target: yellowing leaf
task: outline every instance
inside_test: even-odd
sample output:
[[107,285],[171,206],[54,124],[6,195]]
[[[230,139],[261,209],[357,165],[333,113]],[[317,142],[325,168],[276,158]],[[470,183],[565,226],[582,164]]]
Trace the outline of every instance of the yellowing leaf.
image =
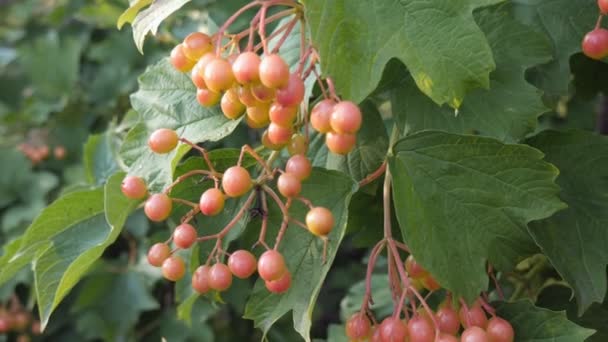
[[139,11],[143,8],[151,4],[153,0],[136,0],[129,8],[122,13],[117,22],[117,28],[120,30],[125,23],[132,23]]

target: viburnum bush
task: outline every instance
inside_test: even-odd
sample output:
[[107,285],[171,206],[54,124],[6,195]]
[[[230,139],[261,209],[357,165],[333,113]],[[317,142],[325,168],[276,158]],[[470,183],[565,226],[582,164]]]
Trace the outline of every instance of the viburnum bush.
[[[127,105],[116,119],[100,114],[104,133],[92,135],[84,146],[83,168],[88,181],[66,185],[21,234],[7,238],[0,259],[0,295],[0,334],[25,340],[45,338],[61,340],[66,326],[75,325],[74,339],[143,340],[154,338],[233,341],[238,339],[415,342],[605,341],[608,337],[608,248],[608,139],[602,134],[608,134],[608,30],[602,27],[608,0],[473,1],[469,0],[388,1],[384,0],[260,0],[211,3],[179,0],[137,0],[118,18],[118,29],[130,22],[135,45],[141,53],[147,33],[155,34],[154,61],[147,61],[128,102],[118,101],[108,111]],[[42,171],[51,155],[59,162],[70,156],[60,143],[54,149],[29,137],[17,149]],[[87,70],[93,70],[111,54],[98,47]],[[25,281],[21,270],[30,264],[34,280]],[[57,309],[75,322],[61,322]],[[88,38],[93,41],[106,38],[96,31]],[[79,12],[79,19],[102,7]],[[120,75],[120,58],[111,71]],[[114,53],[134,44],[122,42]],[[69,102],[76,108],[89,98]]]

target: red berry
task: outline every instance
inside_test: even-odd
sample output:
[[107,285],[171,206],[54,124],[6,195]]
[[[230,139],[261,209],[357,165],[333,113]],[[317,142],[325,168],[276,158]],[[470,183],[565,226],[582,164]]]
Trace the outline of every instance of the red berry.
[[278,125],[274,123],[270,123],[268,127],[268,137],[271,142],[275,144],[287,144],[290,140],[293,133],[293,127],[283,127]]
[[439,326],[439,330],[447,334],[453,335],[457,334],[460,328],[460,323],[458,315],[454,309],[450,306],[443,306],[437,310],[436,314],[435,314],[437,322]]
[[459,342],[459,339],[453,335],[447,334],[442,332],[436,342]]
[[334,153],[342,155],[346,155],[354,148],[356,141],[355,135],[351,134],[344,134],[329,132],[326,136],[326,144],[329,150]]
[[268,138],[268,131],[266,130],[263,134],[261,139],[263,146],[271,150],[277,151],[282,149],[285,145],[286,144],[275,144],[271,142]]
[[608,56],[608,30],[602,28],[598,28],[586,34],[583,40],[582,45],[582,49],[585,55],[593,59],[599,60],[604,58]]
[[171,281],[177,281],[181,279],[185,274],[185,266],[184,262],[182,258],[176,255],[172,255],[163,262],[162,267],[162,273],[165,278]]
[[461,342],[490,342],[486,333],[483,329],[476,326],[472,326],[464,330],[464,331],[461,336]]
[[239,55],[236,59],[232,65],[232,68],[236,81],[241,84],[245,84],[259,80],[259,66],[261,62],[260,57],[256,53],[252,52],[244,52]]
[[259,76],[261,81],[266,87],[273,88],[281,88],[287,86],[289,79],[290,74],[289,71],[289,67],[285,61],[278,55],[272,54],[264,57],[261,62],[259,66]]
[[334,218],[332,212],[326,208],[322,207],[316,207],[308,211],[306,218],[306,224],[310,232],[315,235],[320,236],[324,236],[330,233],[333,227],[334,223]]
[[252,185],[252,181],[249,172],[245,168],[238,166],[234,166],[227,169],[224,173],[222,179],[222,186],[224,193],[230,197],[239,197],[245,194],[251,189]]
[[515,333],[511,324],[505,320],[499,317],[494,317],[489,320],[486,330],[489,342],[513,342]]
[[419,264],[416,262],[414,256],[410,254],[407,258],[405,262],[405,267],[408,274],[411,278],[418,279],[422,278],[427,276],[428,272]]
[[274,250],[268,250],[262,254],[258,260],[257,268],[259,273],[260,277],[266,281],[271,281],[280,279],[288,270],[283,257],[278,251]]
[[334,106],[330,118],[330,124],[333,130],[338,133],[356,133],[360,129],[362,121],[362,115],[358,106],[352,102],[348,101],[341,101]]
[[298,196],[301,191],[301,182],[297,176],[293,174],[287,172],[280,175],[277,181],[277,186],[280,193],[287,198],[294,197]]
[[182,72],[187,72],[191,70],[195,64],[196,61],[194,61],[186,57],[184,53],[182,44],[178,44],[171,52],[170,57],[171,64],[175,67],[174,68]]
[[216,57],[216,58],[210,61],[204,69],[203,76],[205,83],[210,90],[220,93],[221,92],[227,90],[233,86],[234,82],[234,76],[232,72],[232,67],[230,63],[226,60],[220,57]]
[[162,128],[158,129],[151,134],[148,141],[148,145],[150,149],[154,152],[159,154],[163,154],[171,152],[178,144],[179,138],[177,134],[173,129]]
[[479,328],[485,329],[487,325],[487,317],[480,304],[476,303],[468,308],[468,312],[463,305],[459,311],[459,318],[461,323],[463,327],[467,328],[471,326],[481,327]]
[[228,118],[233,120],[239,118],[243,114],[245,110],[245,106],[239,101],[238,96],[233,87],[225,92],[221,99],[221,108],[224,115]]
[[2,314],[1,316],[0,314],[0,334],[4,334],[8,332],[12,329],[12,325],[11,321],[7,315],[6,314]]
[[379,327],[380,331],[381,338],[383,342],[402,342],[406,341],[407,337],[407,329],[404,323],[397,318],[389,317],[384,319]]
[[196,242],[197,236],[197,232],[195,228],[190,224],[184,223],[176,227],[173,234],[173,240],[175,244],[178,248],[185,249],[189,248]]
[[265,281],[265,285],[267,289],[271,292],[276,294],[280,294],[285,292],[290,288],[291,284],[291,276],[290,272],[287,271],[283,273],[283,274],[279,279],[270,281]]
[[297,116],[297,108],[295,107],[284,106],[277,103],[273,103],[269,109],[269,117],[270,121],[280,126],[285,127],[291,127],[293,124]]
[[307,151],[308,147],[308,142],[305,136],[301,134],[296,134],[292,136],[291,140],[287,146],[288,151],[291,156],[300,155],[305,155]]
[[270,88],[267,87],[260,83],[253,83],[255,84],[251,84],[250,89],[252,96],[258,101],[264,103],[268,103],[272,101],[275,97],[276,93],[274,89]]
[[195,271],[192,276],[192,288],[200,294],[205,294],[211,289],[209,285],[209,271],[210,267],[206,265],[203,265],[198,267]]
[[310,119],[311,124],[314,129],[321,133],[327,133],[331,131],[330,119],[336,102],[330,99],[324,99],[318,103],[314,106],[311,112]]
[[232,274],[229,269],[226,265],[221,263],[217,263],[212,266],[209,270],[209,278],[208,283],[211,289],[219,291],[225,291],[231,286],[232,282]]
[[121,188],[122,192],[127,198],[134,199],[140,199],[144,198],[147,194],[147,190],[146,185],[143,179],[139,177],[135,176],[126,176],[123,180],[121,184]]
[[598,0],[598,6],[600,10],[600,12],[604,15],[608,15],[608,0]]
[[365,340],[371,336],[372,331],[371,324],[369,320],[365,314],[356,313],[347,320],[345,329],[346,331],[346,336],[351,340],[359,341],[361,340]]
[[309,159],[305,156],[301,154],[297,154],[288,159],[285,169],[286,172],[294,175],[299,178],[297,179],[304,180],[308,179],[311,173],[312,169],[312,165]]
[[208,107],[214,106],[220,101],[221,95],[221,94],[213,91],[209,89],[202,88],[198,88],[196,94],[196,98],[198,103],[203,106]]
[[150,220],[158,222],[165,220],[170,215],[172,208],[172,200],[165,194],[155,194],[149,197],[144,206],[144,211],[146,215]]
[[411,342],[434,342],[435,338],[435,330],[432,324],[428,320],[418,315],[410,319],[407,324],[408,334]]
[[198,60],[205,54],[211,51],[213,48],[211,37],[203,33],[199,32],[193,32],[186,37],[182,45],[182,49],[184,54],[191,60]]
[[261,103],[253,107],[247,107],[246,111],[247,113],[247,117],[252,121],[262,127],[268,125],[269,121],[269,108],[268,104]]
[[254,107],[260,104],[260,103],[253,95],[251,91],[251,86],[249,85],[242,85],[244,86],[237,87],[237,94],[240,102],[244,104],[247,107]]
[[207,86],[204,80],[204,70],[210,61],[215,60],[215,54],[210,52],[203,55],[198,61],[193,68],[191,72],[191,78],[196,87],[202,89],[207,89]]
[[244,279],[249,278],[256,270],[257,266],[257,262],[254,255],[248,251],[244,250],[238,250],[231,254],[228,260],[228,266],[233,275],[239,278]]
[[157,243],[152,245],[149,250],[147,255],[147,259],[150,265],[157,267],[162,266],[163,262],[171,255],[171,251],[169,246],[164,243]]
[[204,192],[201,196],[199,203],[199,207],[202,214],[209,216],[214,216],[218,214],[223,210],[225,202],[224,196],[222,192],[218,189],[214,188],[210,188]]
[[279,88],[276,93],[276,101],[280,104],[287,107],[292,106],[297,106],[303,101],[305,93],[305,87],[304,82],[301,77],[297,74],[294,73],[289,76],[287,87]]

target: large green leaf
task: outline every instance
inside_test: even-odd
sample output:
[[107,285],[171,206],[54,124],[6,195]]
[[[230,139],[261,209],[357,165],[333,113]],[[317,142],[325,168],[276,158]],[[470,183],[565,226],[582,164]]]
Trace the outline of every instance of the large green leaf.
[[549,41],[542,35],[508,17],[503,10],[486,10],[476,15],[477,22],[486,35],[492,49],[497,67],[490,77],[490,89],[475,89],[468,94],[458,114],[446,106],[439,107],[416,88],[411,77],[407,76],[408,82],[393,91],[392,96],[393,109],[399,126],[402,131],[410,133],[426,129],[438,129],[456,133],[471,133],[476,132],[505,141],[517,141],[536,128],[537,117],[547,110],[541,100],[540,92],[524,80],[524,72],[528,67],[549,61],[551,57],[551,50]]
[[509,270],[520,259],[535,252],[537,248],[527,230],[527,222],[548,217],[564,206],[556,195],[559,189],[554,181],[559,171],[552,165],[542,161],[542,152],[524,145],[508,145],[493,139],[473,136],[456,135],[430,131],[412,135],[399,141],[394,147],[394,155],[388,162],[394,178],[393,182],[395,209],[404,237],[418,261],[434,275],[441,285],[457,294],[472,300],[487,288],[486,259],[501,270]]
[[397,58],[404,62],[412,74],[419,88],[438,104],[448,103],[452,107],[460,107],[467,91],[479,87],[487,88],[489,84],[489,74],[495,67],[491,50],[482,32],[473,19],[472,11],[477,8],[497,3],[502,0],[433,0],[425,1],[407,0],[403,1],[391,0],[354,1],[342,0],[305,0],[304,3],[314,42],[320,53],[323,72],[334,79],[339,92],[346,98],[359,102],[372,92],[380,80],[385,65],[392,58]]
[[103,133],[90,136],[84,146],[83,162],[87,179],[91,184],[99,185],[104,184],[109,177],[119,170],[118,159],[118,141],[111,129]]
[[594,330],[583,328],[567,319],[565,312],[557,312],[536,307],[530,301],[521,301],[513,303],[501,303],[496,306],[498,316],[505,319],[511,323],[515,332],[515,340],[519,342],[542,342],[546,341],[559,342],[564,342],[583,341],[594,333]]
[[560,170],[560,175],[556,182],[562,187],[561,199],[568,204],[569,208],[548,219],[532,224],[531,231],[535,240],[566,281],[573,286],[579,307],[580,314],[594,302],[603,302],[607,289],[605,270],[608,263],[608,229],[608,142],[608,138],[581,131],[570,131],[566,132],[546,131],[528,140],[529,144],[543,151],[548,161],[556,165]]
[[[316,205],[326,207],[332,211],[336,221],[333,229],[329,237],[327,264],[322,263],[323,242],[308,232],[295,225],[290,225],[279,249],[286,259],[288,267],[292,275],[292,286],[287,293],[280,295],[273,294],[267,291],[262,280],[258,280],[245,309],[245,317],[254,320],[255,326],[260,328],[266,333],[275,322],[292,309],[294,327],[306,341],[310,341],[311,316],[318,294],[344,235],[346,226],[348,202],[357,187],[352,180],[338,172],[319,169],[314,169],[312,177],[303,183],[302,195],[310,200]],[[267,242],[272,243],[281,224],[282,216],[276,205],[270,200],[269,221]],[[298,203],[291,208],[290,215],[295,218],[302,221],[306,212],[305,208]]]

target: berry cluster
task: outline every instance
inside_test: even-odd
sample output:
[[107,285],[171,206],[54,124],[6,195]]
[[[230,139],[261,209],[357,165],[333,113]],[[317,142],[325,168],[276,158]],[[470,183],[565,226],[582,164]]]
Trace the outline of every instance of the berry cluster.
[[28,331],[32,335],[40,335],[41,331],[41,325],[39,321],[32,318],[32,314],[21,306],[21,304],[16,302],[16,297],[13,297],[11,304],[11,309],[6,309],[0,306],[0,335],[13,333],[17,334],[16,340],[22,342],[31,341]]
[[601,27],[601,23],[603,16],[608,15],[608,0],[597,0],[600,13],[597,23],[594,29],[586,34],[582,42],[582,49],[585,55],[593,59],[600,60],[608,57],[608,30]]

